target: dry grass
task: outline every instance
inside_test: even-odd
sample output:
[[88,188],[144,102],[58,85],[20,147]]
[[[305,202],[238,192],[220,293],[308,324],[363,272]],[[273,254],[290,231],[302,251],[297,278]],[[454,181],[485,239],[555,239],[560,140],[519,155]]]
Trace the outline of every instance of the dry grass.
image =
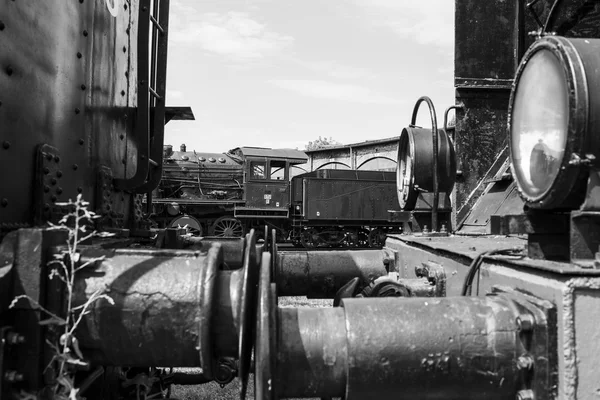
[[[204,385],[188,386],[173,386],[172,393],[172,397],[181,400],[219,399],[226,400],[235,400],[239,399],[241,388],[240,379],[236,379],[222,389],[219,384],[212,382]],[[315,308],[322,307],[331,307],[334,301],[327,299],[308,299],[305,297],[281,297],[279,300],[279,307],[311,307]],[[254,388],[253,375],[251,374],[249,380],[247,399],[254,399]],[[194,370],[188,370],[190,373]]]

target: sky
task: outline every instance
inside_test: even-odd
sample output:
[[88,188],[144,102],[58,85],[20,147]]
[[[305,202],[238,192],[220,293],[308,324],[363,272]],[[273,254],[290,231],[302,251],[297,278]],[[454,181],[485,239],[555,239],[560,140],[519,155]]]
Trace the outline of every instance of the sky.
[[[321,136],[346,144],[398,136],[403,128],[409,124],[414,104],[420,96],[427,95],[433,100],[440,122],[446,108],[453,104],[454,0],[171,0],[167,86],[167,106],[192,106],[196,121],[171,121],[166,125],[165,142],[177,148],[183,143],[199,152],[223,152],[242,146],[303,149],[307,143]],[[417,124],[430,127],[427,108],[423,103]]]

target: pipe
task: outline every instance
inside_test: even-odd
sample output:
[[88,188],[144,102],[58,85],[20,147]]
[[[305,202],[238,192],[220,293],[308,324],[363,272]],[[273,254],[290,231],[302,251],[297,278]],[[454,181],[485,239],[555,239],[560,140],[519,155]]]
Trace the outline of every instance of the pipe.
[[334,298],[338,290],[352,279],[357,277],[367,284],[378,277],[388,275],[382,260],[386,257],[382,250],[364,250],[352,251],[345,250],[341,251],[278,251],[277,256],[275,280],[279,296],[306,296],[310,298]]
[[438,136],[437,119],[433,103],[429,97],[425,96],[418,99],[414,107],[410,126],[415,127],[419,107],[422,102],[426,102],[429,108],[430,115],[432,126],[433,157],[432,169],[433,185],[433,191],[434,195],[433,200],[431,222],[433,232],[437,232],[438,218],[439,194],[438,169],[438,157],[439,151]]

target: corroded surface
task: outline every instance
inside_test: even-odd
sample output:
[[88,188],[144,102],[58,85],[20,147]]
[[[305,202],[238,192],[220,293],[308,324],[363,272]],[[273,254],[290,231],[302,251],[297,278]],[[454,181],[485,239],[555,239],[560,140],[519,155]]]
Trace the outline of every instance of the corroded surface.
[[[132,167],[128,157],[135,154],[135,149],[127,148],[127,137],[132,128],[129,116],[136,105],[136,72],[135,67],[136,41],[129,38],[136,26],[138,3],[134,0],[127,9],[120,3],[114,17],[103,2],[84,1],[74,2],[41,2],[27,0],[23,1],[3,1],[0,13],[3,29],[0,36],[0,126],[3,146],[0,150],[0,170],[13,172],[1,176],[2,197],[6,199],[6,205],[0,208],[0,223],[31,223],[32,198],[30,193],[35,174],[33,145],[48,144],[60,150],[60,175],[60,191],[52,190],[57,201],[73,200],[79,192],[96,207],[94,198],[96,166],[102,164],[108,166],[116,177],[121,177]],[[129,195],[115,197],[114,203],[128,202]]]
[[277,257],[277,270],[276,279],[279,296],[305,296],[315,298],[333,298],[338,290],[353,278],[359,277],[363,283],[367,283],[376,278],[385,275],[386,271],[383,263],[384,253],[379,250],[364,250],[360,251],[331,251],[289,252],[279,251]]

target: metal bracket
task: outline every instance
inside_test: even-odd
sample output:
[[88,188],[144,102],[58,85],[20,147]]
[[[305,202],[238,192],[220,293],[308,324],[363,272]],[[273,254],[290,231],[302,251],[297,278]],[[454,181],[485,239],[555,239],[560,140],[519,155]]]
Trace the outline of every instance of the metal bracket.
[[60,185],[60,181],[63,174],[60,168],[60,157],[58,149],[46,144],[40,144],[36,150],[37,164],[34,188],[35,214],[34,221],[36,225],[42,225],[47,222],[57,223],[66,211],[63,207],[57,206],[56,203],[63,190]]
[[524,352],[517,358],[517,367],[520,373],[519,392],[516,398],[520,398],[528,393],[534,393],[536,398],[556,398],[557,394],[558,380],[557,365],[558,351],[556,347],[557,339],[557,311],[555,305],[550,302],[518,291],[509,287],[496,286],[492,287],[492,294],[505,296],[513,300],[519,314],[515,321],[519,331],[519,337]]
[[12,331],[12,327],[8,326],[3,326],[5,327],[0,327],[0,398],[8,398],[9,394],[7,388],[4,377],[9,374],[8,360],[11,360],[7,353],[9,348],[7,338],[8,334]]
[[111,169],[105,166],[99,166],[98,168],[96,186],[96,212],[100,219],[98,223],[104,227],[114,227],[114,218],[113,216],[111,195],[114,188],[113,181],[113,175]]
[[434,292],[435,297],[446,297],[446,283],[447,277],[443,266],[431,261],[423,262],[421,266],[415,266],[415,275],[420,278],[426,278],[431,285],[435,287]]
[[403,222],[403,233],[408,234],[415,232],[421,232],[421,228],[412,211],[403,211],[389,210],[388,221],[393,222]]

